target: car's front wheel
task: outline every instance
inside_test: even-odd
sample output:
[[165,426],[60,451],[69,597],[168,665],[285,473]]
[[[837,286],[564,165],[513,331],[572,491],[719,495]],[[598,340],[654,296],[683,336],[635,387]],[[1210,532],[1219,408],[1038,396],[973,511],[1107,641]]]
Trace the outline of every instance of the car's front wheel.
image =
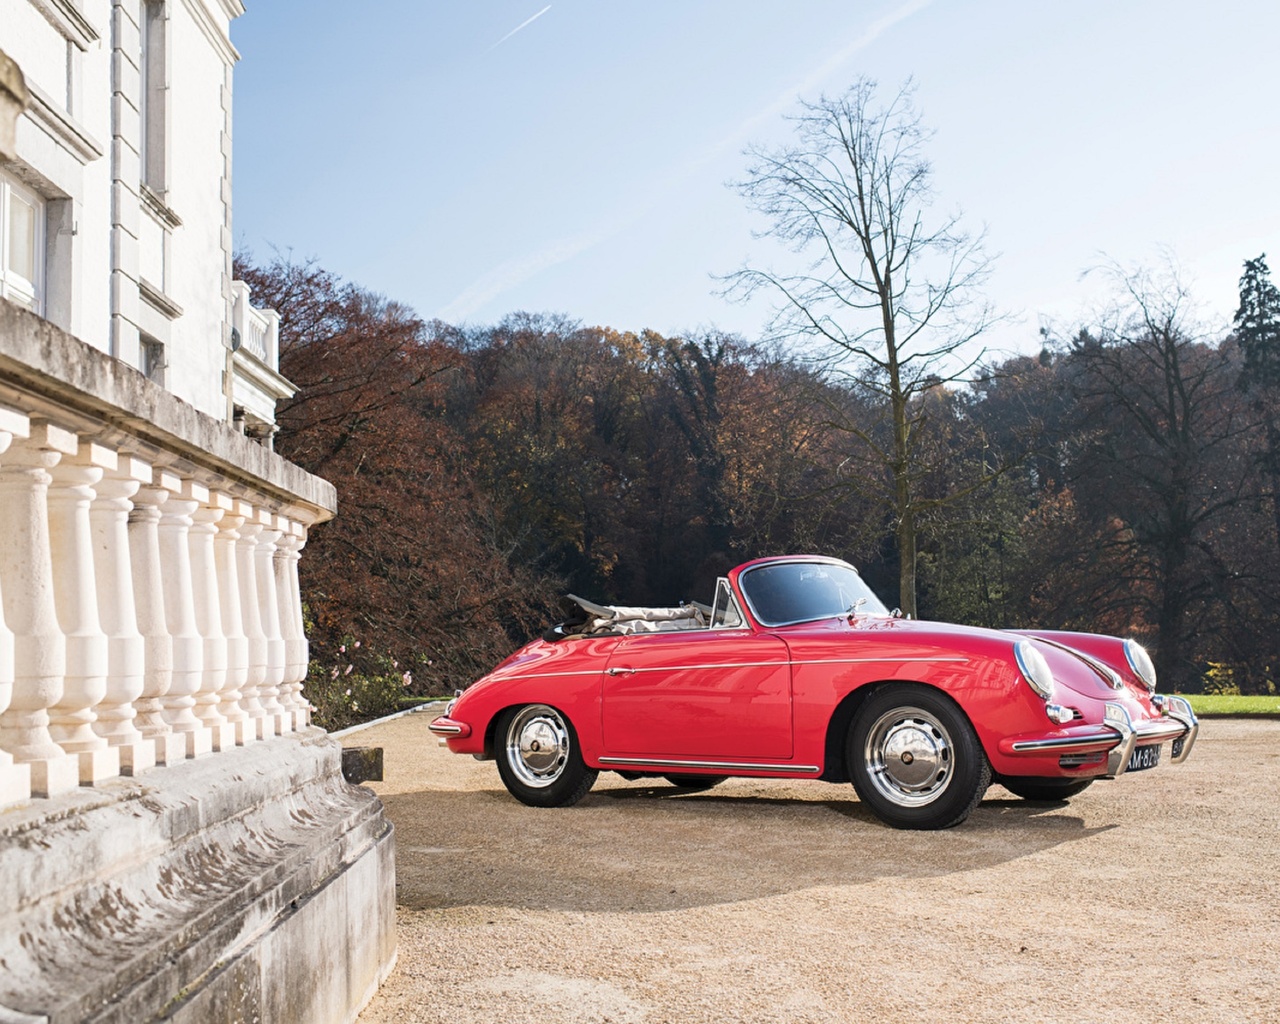
[[516,799],[530,806],[543,807],[571,806],[581,800],[595,783],[598,773],[584,765],[572,725],[562,713],[548,705],[532,704],[509,709],[500,717],[495,736],[497,765],[503,784]]
[[977,805],[991,782],[991,767],[970,723],[958,706],[943,693],[917,684],[892,684],[879,689],[865,700],[850,730],[846,750],[848,770],[859,797],[881,820],[898,829],[948,829],[966,819]]
[[1092,784],[1093,779],[1053,779],[1047,778],[1016,777],[1000,779],[1001,785],[1017,796],[1030,801],[1051,802],[1064,801],[1082,792]]

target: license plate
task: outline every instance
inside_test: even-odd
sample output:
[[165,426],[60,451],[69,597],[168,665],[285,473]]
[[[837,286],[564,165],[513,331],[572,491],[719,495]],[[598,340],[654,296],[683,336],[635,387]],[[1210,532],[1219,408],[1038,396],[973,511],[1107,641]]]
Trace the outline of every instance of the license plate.
[[1139,771],[1155,767],[1159,764],[1160,754],[1160,747],[1157,743],[1149,746],[1138,747],[1134,749],[1129,759],[1126,772]]

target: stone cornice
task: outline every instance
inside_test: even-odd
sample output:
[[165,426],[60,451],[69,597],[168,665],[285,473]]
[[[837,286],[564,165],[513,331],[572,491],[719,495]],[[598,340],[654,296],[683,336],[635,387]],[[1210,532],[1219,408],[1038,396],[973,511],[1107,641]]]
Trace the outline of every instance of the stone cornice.
[[88,50],[100,37],[99,33],[70,0],[29,0],[53,26],[57,31],[83,51]]
[[262,390],[278,401],[292,398],[298,391],[297,386],[242,347],[233,352],[233,364],[237,373],[241,376],[255,384]]
[[60,108],[57,103],[34,84],[29,84],[31,102],[26,112],[28,117],[76,156],[82,164],[86,164],[102,157],[104,153],[102,146],[76,121]]
[[202,32],[214,47],[226,64],[233,65],[239,61],[240,55],[221,26],[217,24],[208,7],[200,0],[182,0],[185,6]]
[[143,181],[140,187],[139,194],[144,207],[166,228],[175,229],[182,225],[182,220],[175,212],[170,209],[162,196]]
[[30,413],[51,418],[71,419],[73,429],[86,429],[77,419],[99,425],[100,430],[119,432],[201,471],[267,495],[308,525],[331,518],[337,507],[336,491],[331,483],[311,474],[233,429],[229,424],[201,412],[149,380],[132,367],[70,336],[49,322],[5,300],[0,301],[0,402]]
[[184,311],[182,307],[167,295],[162,289],[143,278],[139,280],[139,292],[142,299],[164,316],[171,320],[181,317]]

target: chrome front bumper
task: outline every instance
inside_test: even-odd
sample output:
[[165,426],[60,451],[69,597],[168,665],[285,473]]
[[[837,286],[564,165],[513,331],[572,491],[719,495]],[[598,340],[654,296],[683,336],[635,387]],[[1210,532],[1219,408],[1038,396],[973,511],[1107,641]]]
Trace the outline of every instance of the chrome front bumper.
[[1125,773],[1135,748],[1168,741],[1172,742],[1170,763],[1181,764],[1189,755],[1198,734],[1198,721],[1188,701],[1181,697],[1163,696],[1164,718],[1135,723],[1123,705],[1113,702],[1106,703],[1103,726],[1090,731],[1040,739],[1016,740],[1009,744],[1008,751],[1015,754],[1032,754],[1055,753],[1064,755],[1094,752],[1107,754],[1105,778],[1116,778]]
[[440,746],[446,746],[449,738],[464,738],[471,735],[471,728],[468,724],[450,719],[446,715],[434,719],[428,726],[429,731],[438,737]]

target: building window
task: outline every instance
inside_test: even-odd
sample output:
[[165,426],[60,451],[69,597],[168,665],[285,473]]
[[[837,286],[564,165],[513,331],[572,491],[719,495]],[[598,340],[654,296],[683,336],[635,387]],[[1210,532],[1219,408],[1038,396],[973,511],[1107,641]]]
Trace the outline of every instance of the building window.
[[167,363],[165,357],[165,347],[163,343],[144,334],[140,339],[140,351],[141,371],[150,380],[159,385],[164,386]]
[[142,182],[157,193],[163,194],[166,188],[166,141],[168,114],[167,10],[164,0],[143,0],[142,9],[140,72],[141,162]]
[[36,313],[43,313],[44,262],[45,250],[45,201],[36,193],[10,176],[0,173],[0,295]]

